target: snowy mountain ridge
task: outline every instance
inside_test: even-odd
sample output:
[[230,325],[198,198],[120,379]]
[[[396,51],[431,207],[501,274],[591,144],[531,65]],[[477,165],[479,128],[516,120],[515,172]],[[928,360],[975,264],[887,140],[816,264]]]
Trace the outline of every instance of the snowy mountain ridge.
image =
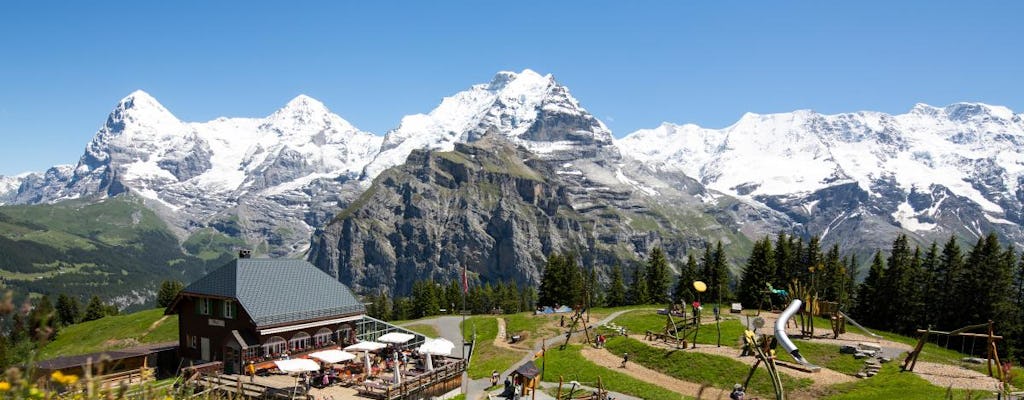
[[[76,165],[55,166],[44,173],[0,178],[0,204],[31,204],[87,197],[106,197],[129,193],[143,198],[184,238],[197,231],[210,229],[242,240],[275,255],[296,255],[306,250],[314,233],[357,199],[383,170],[405,163],[410,153],[422,149],[451,151],[457,145],[495,135],[521,146],[545,162],[572,190],[562,194],[570,208],[589,212],[622,206],[642,211],[644,199],[696,213],[709,213],[718,224],[751,237],[781,230],[824,237],[849,247],[884,247],[896,232],[907,231],[926,239],[957,234],[970,237],[995,229],[1017,243],[1024,243],[1024,116],[1005,107],[974,103],[956,103],[942,108],[919,104],[903,115],[867,111],[826,116],[809,110],[763,115],[749,113],[722,130],[667,123],[614,140],[611,131],[551,76],[525,70],[498,73],[489,81],[445,97],[430,113],[409,115],[383,137],[359,130],[315,99],[301,94],[266,118],[220,118],[206,122],[182,122],[148,93],[136,91],[120,101],[89,143]],[[882,244],[857,242],[869,232]],[[730,208],[734,197],[744,205]]]
[[[181,121],[150,95],[142,91],[135,91],[120,101],[86,147],[83,155],[73,169],[54,167],[43,175],[33,174],[21,178],[17,192],[6,191],[8,203],[52,202],[90,196],[106,197],[130,192],[143,197],[182,233],[205,227],[228,223],[252,226],[227,228],[257,242],[274,242],[291,252],[302,251],[314,226],[333,213],[343,182],[354,179],[379,149],[382,138],[359,130],[314,99],[301,94],[266,118],[219,118],[205,123]],[[254,232],[267,229],[263,222],[284,235],[261,237]]]
[[[558,84],[552,75],[542,75],[527,69],[519,73],[504,71],[497,73],[490,83],[474,85],[469,89],[444,98],[439,105],[428,114],[417,114],[403,117],[399,126],[386,134],[380,152],[364,170],[363,177],[367,182],[385,169],[403,163],[410,152],[416,149],[431,149],[451,151],[456,143],[472,142],[493,129],[536,153],[555,153],[572,149],[582,143],[594,142],[611,145],[613,141],[611,133],[604,124],[586,112],[564,86]],[[560,132],[556,134],[540,131],[537,126],[545,113],[558,115],[562,118],[580,118],[589,129],[584,131]]]
[[[852,183],[872,199],[888,197],[885,210],[903,228],[918,232],[942,230],[937,221],[944,209],[940,206],[946,196],[960,197],[976,204],[989,223],[1012,226],[1019,231],[1021,202],[1024,196],[1024,118],[1005,107],[976,103],[956,103],[942,108],[921,104],[915,105],[907,114],[893,115],[877,112],[862,112],[826,115],[807,110],[763,115],[748,113],[733,125],[722,129],[709,129],[690,124],[680,125],[665,123],[656,128],[636,131],[615,142],[623,151],[655,170],[678,170],[696,179],[710,188],[749,201],[768,205],[780,201],[802,203],[808,217],[813,216],[815,204],[809,199],[813,193]],[[919,199],[921,193],[927,194],[929,201]],[[793,204],[772,208],[789,209]],[[971,228],[975,231],[983,230],[981,225]]]

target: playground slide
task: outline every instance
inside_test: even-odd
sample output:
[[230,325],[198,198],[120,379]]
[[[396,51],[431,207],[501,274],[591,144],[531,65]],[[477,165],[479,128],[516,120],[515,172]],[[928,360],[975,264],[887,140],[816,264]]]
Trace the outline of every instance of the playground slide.
[[799,350],[788,337],[785,331],[785,327],[788,321],[795,313],[799,311],[802,305],[802,301],[798,299],[793,299],[789,306],[784,310],[776,321],[774,329],[775,337],[779,344],[801,364],[813,368],[819,368],[808,361],[800,355]]
[[844,319],[857,327],[863,331],[870,336],[881,339],[882,338],[880,335],[874,334],[841,311],[837,311],[839,315],[841,315]]

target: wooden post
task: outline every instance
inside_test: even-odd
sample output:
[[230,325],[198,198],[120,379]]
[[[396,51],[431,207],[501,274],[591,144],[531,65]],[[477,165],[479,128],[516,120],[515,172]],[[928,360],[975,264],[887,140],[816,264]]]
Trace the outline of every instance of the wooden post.
[[563,382],[563,378],[560,374],[559,379],[559,384],[556,395],[556,399],[561,399],[561,393]]
[[[988,374],[991,378],[993,376],[992,367],[994,343],[994,331],[994,324],[992,320],[988,320],[988,325],[987,350],[987,359],[986,361],[988,370]],[[998,364],[996,368],[999,368]]]

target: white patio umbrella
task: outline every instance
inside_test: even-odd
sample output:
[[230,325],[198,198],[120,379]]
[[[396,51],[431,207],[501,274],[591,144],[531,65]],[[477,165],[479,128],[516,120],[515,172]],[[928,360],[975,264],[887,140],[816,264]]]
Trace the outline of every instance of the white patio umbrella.
[[391,332],[378,337],[377,341],[385,343],[400,344],[405,343],[411,340],[415,337],[414,335],[405,333],[397,332]]
[[437,339],[428,339],[420,346],[418,350],[421,354],[427,354],[426,365],[428,370],[433,370],[432,359],[432,355],[450,355],[455,345],[450,341],[443,338]]
[[320,366],[314,361],[309,359],[298,358],[296,359],[282,360],[274,361],[278,369],[279,369],[283,372],[289,373],[296,372],[311,372],[320,370]]
[[[320,366],[315,361],[308,359],[298,358],[294,359],[274,361],[277,367],[283,372],[289,373],[298,372],[311,372],[320,370]],[[297,382],[294,390],[293,388],[292,396],[293,398],[298,385]],[[296,381],[299,380],[296,376]]]
[[378,342],[368,341],[364,341],[348,346],[343,349],[346,351],[364,351],[366,372],[368,375],[371,369],[371,365],[370,360],[368,354],[369,351],[373,351],[385,348],[387,345]]
[[328,363],[338,363],[352,360],[356,358],[356,355],[341,350],[331,349],[333,350],[328,350],[311,353],[309,356]]

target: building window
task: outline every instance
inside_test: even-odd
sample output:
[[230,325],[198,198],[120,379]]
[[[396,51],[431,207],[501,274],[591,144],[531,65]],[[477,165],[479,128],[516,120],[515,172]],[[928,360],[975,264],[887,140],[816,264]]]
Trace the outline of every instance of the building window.
[[299,331],[301,332],[296,333],[290,341],[289,339],[289,348],[294,351],[302,350],[308,348],[310,345],[310,336],[308,333]]
[[258,346],[253,346],[247,348],[243,350],[243,358],[246,360],[252,360],[257,359],[260,357],[262,348]]
[[188,335],[187,338],[188,343],[188,347],[194,349],[198,347],[198,337],[194,335]]
[[213,300],[208,298],[199,298],[197,305],[198,313],[201,315],[211,315],[213,307]]
[[288,343],[284,338],[278,336],[274,336],[269,339],[266,344],[263,345],[264,354],[271,356],[277,356],[286,351]]
[[323,347],[333,343],[331,338],[333,332],[329,329],[325,328],[321,328],[313,337],[314,346],[319,347]]
[[223,303],[223,317],[227,319],[233,319],[237,316],[236,304],[233,300],[225,300]]
[[352,331],[352,327],[346,326],[336,331],[336,336],[335,341],[341,344],[346,345],[354,344],[353,336]]

